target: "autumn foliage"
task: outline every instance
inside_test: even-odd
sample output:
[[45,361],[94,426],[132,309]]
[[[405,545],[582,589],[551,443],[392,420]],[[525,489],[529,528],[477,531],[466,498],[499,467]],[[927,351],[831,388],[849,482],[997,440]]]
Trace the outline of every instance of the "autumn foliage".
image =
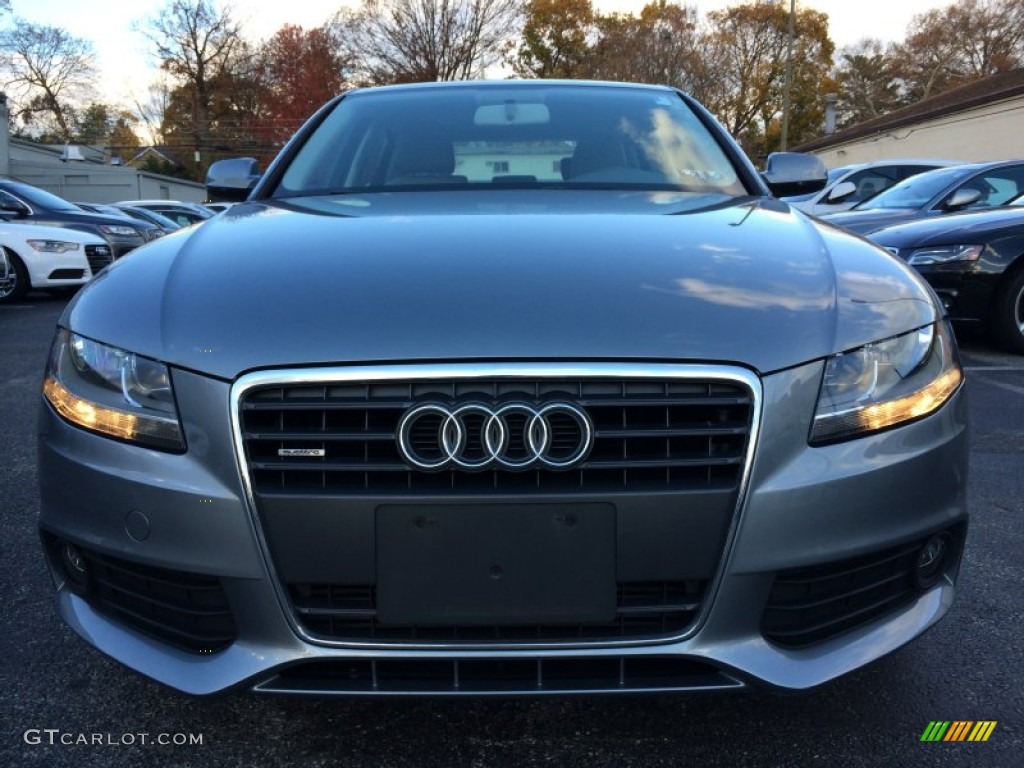
[[[694,5],[668,0],[652,0],[637,13],[599,13],[590,0],[358,0],[311,30],[287,24],[265,40],[250,41],[225,0],[166,0],[156,14],[135,24],[163,71],[146,100],[135,101],[136,121],[183,175],[200,179],[207,164],[223,156],[246,154],[268,161],[302,122],[332,96],[359,85],[514,76],[600,79],[669,84],[690,92],[720,119],[756,160],[779,146],[790,0],[741,0],[702,16]],[[837,93],[839,126],[854,124],[982,77],[1024,66],[1024,0],[935,0],[937,7],[915,17],[899,43],[867,39],[836,53],[825,14],[796,3],[788,142],[793,145],[821,134],[825,94]],[[0,37],[0,74],[5,75],[16,128],[55,140],[107,140],[129,150],[133,144],[126,109],[93,101],[98,80],[89,43],[57,28],[44,28],[16,19]]]

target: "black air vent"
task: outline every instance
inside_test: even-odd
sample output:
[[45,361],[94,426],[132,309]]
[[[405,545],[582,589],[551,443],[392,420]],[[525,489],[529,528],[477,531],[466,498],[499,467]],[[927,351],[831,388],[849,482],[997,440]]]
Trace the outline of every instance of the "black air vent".
[[[857,557],[809,567],[781,571],[777,574],[762,618],[762,632],[769,641],[784,647],[803,647],[827,640],[879,618],[906,605],[924,591],[915,584],[914,569],[925,540],[921,540]],[[953,550],[962,548],[964,530],[962,526],[950,530]],[[950,555],[949,563],[958,562],[958,557]]]
[[603,624],[464,626],[398,626],[382,624],[377,619],[376,588],[369,586],[306,584],[289,584],[288,588],[296,615],[308,632],[321,638],[352,641],[399,642],[450,642],[469,643],[550,642],[651,637],[682,633],[690,626],[699,611],[707,582],[694,580],[682,582],[619,583],[617,593],[617,615],[614,621]]

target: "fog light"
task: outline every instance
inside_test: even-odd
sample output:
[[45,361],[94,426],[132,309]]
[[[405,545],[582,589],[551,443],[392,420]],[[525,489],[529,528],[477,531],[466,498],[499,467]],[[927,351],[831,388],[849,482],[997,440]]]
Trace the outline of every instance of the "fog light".
[[65,542],[60,545],[60,559],[67,578],[69,588],[77,594],[82,595],[88,591],[90,579],[89,569],[86,561],[77,547],[70,543]]
[[914,576],[915,584],[921,589],[929,589],[937,584],[943,574],[945,566],[950,550],[951,537],[947,532],[932,536],[924,545],[918,555],[914,570]]

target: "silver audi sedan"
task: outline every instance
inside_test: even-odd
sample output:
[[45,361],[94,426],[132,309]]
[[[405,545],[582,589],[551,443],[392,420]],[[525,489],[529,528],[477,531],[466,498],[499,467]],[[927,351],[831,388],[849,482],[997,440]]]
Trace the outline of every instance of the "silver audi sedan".
[[120,260],[79,293],[59,322],[43,384],[39,432],[41,537],[62,618],[86,641],[131,668],[192,695],[241,688],[262,692],[353,695],[564,694],[745,688],[807,689],[838,677],[899,647],[939,620],[952,603],[966,532],[967,427],[962,368],[942,307],[914,272],[880,248],[796,211],[773,197],[820,188],[825,174],[814,159],[780,154],[762,176],[702,106],[672,88],[601,83],[512,81],[398,86],[346,92],[313,115],[252,189],[226,165],[211,169],[211,180],[248,198],[202,226],[153,241],[139,258]]

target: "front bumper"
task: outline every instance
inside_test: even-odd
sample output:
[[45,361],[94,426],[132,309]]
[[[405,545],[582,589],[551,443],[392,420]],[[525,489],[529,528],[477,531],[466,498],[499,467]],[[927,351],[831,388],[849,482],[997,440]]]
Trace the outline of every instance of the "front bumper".
[[[275,582],[273,567],[257,531],[236,461],[229,419],[230,385],[176,370],[173,379],[190,450],[180,457],[158,453],[98,437],[67,425],[44,404],[40,418],[41,528],[48,545],[57,539],[123,561],[217,578],[231,607],[237,639],[210,654],[180,649],[123,625],[72,592],[57,557],[50,557],[61,615],[86,640],[128,666],[187,693],[208,694],[239,686],[274,692],[364,694],[527,694],[734,688],[753,683],[794,690],[815,686],[852,670],[910,641],[942,616],[952,602],[966,519],[966,402],[962,390],[933,416],[899,429],[832,446],[809,449],[806,438],[821,375],[818,363],[763,378],[760,432],[745,494],[703,615],[688,634],[669,638],[543,647],[482,648],[451,643],[441,647],[414,647],[334,645],[302,638]],[[953,531],[954,546],[940,581],[869,621],[807,646],[788,647],[766,640],[761,622],[778,573],[824,564],[840,563],[923,540],[938,531]]]
[[950,319],[958,323],[983,323],[988,321],[992,306],[995,292],[1002,275],[1001,271],[974,264],[952,263],[951,264],[914,267],[935,291]]

